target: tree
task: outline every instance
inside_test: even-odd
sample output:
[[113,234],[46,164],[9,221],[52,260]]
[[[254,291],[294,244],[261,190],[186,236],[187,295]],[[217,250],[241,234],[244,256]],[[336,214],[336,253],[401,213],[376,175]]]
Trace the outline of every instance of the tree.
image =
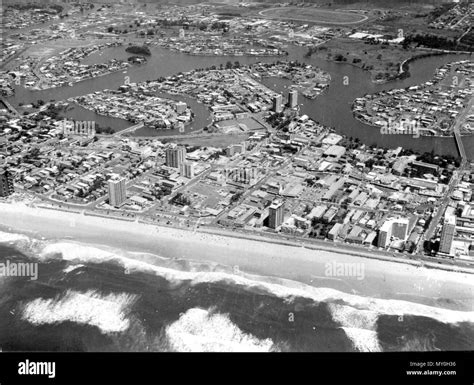
[[98,175],[94,180],[92,186],[92,190],[96,190],[100,188],[102,185],[104,181],[104,178],[102,176]]
[[234,203],[237,202],[240,198],[242,196],[243,192],[238,192],[236,193],[232,196],[230,201],[232,202],[230,203]]
[[373,169],[372,168],[375,163],[375,161],[372,157],[371,159],[369,159],[365,162],[365,166],[369,169]]

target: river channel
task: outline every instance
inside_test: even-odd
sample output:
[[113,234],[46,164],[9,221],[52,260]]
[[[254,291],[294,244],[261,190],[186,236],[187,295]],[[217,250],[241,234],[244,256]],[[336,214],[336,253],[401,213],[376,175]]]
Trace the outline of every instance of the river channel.
[[[374,93],[384,90],[407,87],[425,82],[433,77],[435,69],[449,62],[473,58],[468,54],[435,56],[419,59],[409,64],[410,77],[383,84],[374,84],[370,78],[370,73],[350,64],[330,62],[322,59],[305,57],[306,48],[291,46],[287,48],[289,55],[284,57],[212,56],[194,56],[171,51],[160,47],[151,47],[152,54],[147,63],[129,68],[126,73],[122,71],[109,74],[98,78],[86,80],[69,86],[39,91],[28,90],[18,86],[15,95],[8,100],[13,104],[35,102],[40,99],[47,101],[54,100],[58,101],[106,89],[115,89],[125,82],[128,75],[130,82],[141,82],[199,68],[203,68],[238,61],[243,65],[254,63],[259,61],[268,62],[279,60],[296,60],[314,65],[331,74],[331,84],[320,96],[313,100],[308,99],[300,95],[299,102],[302,113],[306,114],[316,121],[335,128],[336,132],[359,139],[365,144],[391,148],[400,146],[421,152],[430,151],[440,154],[459,155],[453,137],[426,137],[414,138],[409,135],[382,135],[378,128],[362,123],[353,117],[351,107],[353,100],[368,93]],[[187,126],[183,135],[193,130],[201,129],[210,122],[209,112],[204,106],[191,98],[183,96],[168,95],[171,99],[182,100],[189,104],[195,114],[194,122]],[[133,124],[128,122],[118,123],[118,119],[102,117],[90,111],[77,107],[67,113],[70,118],[81,120],[95,120],[100,125],[108,125],[117,131]],[[118,57],[126,57],[123,46],[110,48],[87,59],[87,63],[104,61]],[[269,87],[285,95],[291,82],[285,79],[267,78],[261,81]],[[180,134],[175,130],[153,130],[145,128],[136,132],[135,135],[156,136]],[[465,136],[463,142],[468,156],[474,159],[474,136]]]

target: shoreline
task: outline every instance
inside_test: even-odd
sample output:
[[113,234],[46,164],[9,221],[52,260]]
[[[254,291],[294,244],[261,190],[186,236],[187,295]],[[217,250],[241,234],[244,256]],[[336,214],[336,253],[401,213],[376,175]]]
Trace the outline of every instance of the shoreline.
[[[180,260],[203,263],[210,266],[231,268],[246,274],[253,274],[273,280],[283,279],[319,288],[331,288],[344,293],[391,300],[403,300],[441,308],[464,310],[472,309],[474,301],[471,294],[474,290],[471,275],[461,271],[447,270],[436,268],[421,268],[419,263],[400,263],[391,259],[369,258],[337,249],[325,250],[320,247],[299,247],[286,242],[225,235],[214,232],[196,231],[165,227],[127,220],[115,220],[109,217],[100,217],[50,209],[29,207],[22,203],[0,203],[0,225],[9,232],[16,232],[48,242],[68,243],[73,242],[89,245],[101,245],[125,252],[154,255],[150,262],[164,259],[171,261]],[[364,275],[363,279],[353,276],[330,276],[326,274],[327,265],[336,263],[363,265]]]
[[[421,147],[425,147],[431,149],[431,148],[439,150],[439,149],[436,148],[439,147],[437,143],[437,138],[432,138],[432,139],[428,137],[429,140],[426,140]],[[45,100],[49,100],[48,96],[44,94],[41,92],[37,93],[33,94],[27,93],[26,94],[28,98],[32,97],[32,101],[36,101],[38,98],[42,98]],[[297,59],[297,60],[301,60],[304,53],[301,47],[295,47],[295,52],[291,54],[289,58],[291,57]],[[456,155],[457,153],[454,146],[453,145],[451,150],[451,148],[446,152]],[[334,73],[333,71],[328,71],[332,74],[337,77],[340,73],[340,70],[334,69]],[[7,99],[11,101],[15,104],[17,104],[17,102],[18,96],[16,97],[11,97]],[[185,55],[181,56],[181,55],[176,58],[176,60],[184,60],[182,59],[187,57]],[[368,139],[364,142],[369,145],[373,144],[371,140],[372,139]],[[325,98],[324,96],[325,92],[324,92],[319,96],[324,102]],[[82,94],[86,94],[88,92],[82,92],[82,91],[73,97],[78,96]],[[196,68],[201,68],[206,66],[201,64],[200,64],[195,67]],[[350,66],[355,69],[360,70],[360,68],[356,66],[352,65]],[[149,66],[151,62],[149,62],[142,67],[145,68]],[[62,87],[68,90],[72,88],[75,89],[75,87]],[[190,60],[195,57],[193,56],[189,56],[188,59]],[[408,145],[404,146],[407,148],[412,148],[412,146]],[[421,146],[417,144],[413,146],[416,148]],[[157,47],[158,48],[164,51],[168,51],[168,50]],[[338,127],[336,131],[341,132],[340,128]],[[57,89],[62,93],[62,88]],[[150,78],[156,78],[155,74]],[[70,91],[64,91],[69,95]],[[353,120],[351,118],[351,122],[358,123]],[[450,53],[446,53],[446,55],[450,56]],[[328,61],[324,60],[322,61],[329,63]],[[347,62],[344,64],[352,64]],[[460,55],[454,55],[458,57]],[[418,65],[414,66],[418,68]],[[167,77],[170,74],[166,74]],[[360,95],[356,95],[357,98]],[[64,97],[65,100],[68,97]],[[365,131],[364,129],[364,134],[362,135],[365,135]],[[316,64],[312,63],[310,63],[314,65]],[[356,135],[359,137],[359,134]],[[111,87],[107,87],[105,88],[109,88]],[[375,140],[378,141],[379,139]],[[90,80],[87,81],[90,82]],[[316,121],[318,120],[317,118]]]
[[402,254],[399,256],[391,256],[386,254],[395,254],[395,252],[388,252],[383,253],[375,249],[359,248],[339,242],[326,242],[316,239],[302,238],[296,239],[274,236],[268,233],[245,233],[242,231],[232,231],[226,228],[220,228],[207,226],[203,224],[199,227],[194,229],[186,228],[178,228],[163,224],[159,224],[136,217],[132,218],[113,216],[97,212],[96,213],[82,210],[82,213],[70,209],[53,207],[39,204],[35,208],[61,212],[106,219],[138,224],[155,227],[158,229],[171,229],[185,233],[192,234],[198,233],[224,237],[270,244],[287,246],[298,249],[305,249],[317,251],[323,251],[340,255],[350,255],[358,258],[379,260],[394,263],[410,265],[419,268],[434,269],[456,273],[474,274],[474,268],[465,267],[454,264],[443,264],[437,260],[431,261],[426,261],[427,257],[423,260],[407,257]]
[[[468,55],[472,56],[474,53],[465,51],[429,51],[427,52],[418,54],[410,57],[404,60],[400,64],[399,69],[396,74],[384,79],[374,79],[374,73],[370,72],[373,71],[361,67],[354,63],[346,61],[337,61],[333,59],[328,59],[325,57],[320,57],[316,55],[315,57],[319,59],[325,60],[332,63],[339,64],[347,64],[366,72],[370,74],[371,83],[374,84],[381,85],[388,84],[395,81],[400,80],[411,77],[411,74],[409,70],[410,63],[416,62],[418,60],[435,56],[456,55]],[[314,55],[312,54],[308,57],[310,58]]]
[[[472,58],[473,52],[455,51],[429,51],[429,52],[408,58],[403,61],[400,65],[399,73],[397,76],[387,79],[379,81],[374,81],[372,78],[372,82],[378,84],[386,84],[392,81],[400,80],[411,76],[409,69],[410,64],[419,60],[436,56],[442,56],[454,54],[455,55],[462,55],[469,54]],[[354,102],[352,102],[351,109],[353,118],[363,124],[367,125],[375,129],[379,129],[383,127],[374,124],[360,117],[359,118],[353,108]],[[424,130],[419,135],[419,137],[437,138],[453,138],[453,132],[449,135],[427,135],[423,134]],[[474,133],[469,134],[460,134],[461,137],[473,137]],[[346,63],[348,64],[355,65],[352,63]],[[406,133],[401,133],[399,134],[403,135]],[[409,132],[408,135],[412,135]]]

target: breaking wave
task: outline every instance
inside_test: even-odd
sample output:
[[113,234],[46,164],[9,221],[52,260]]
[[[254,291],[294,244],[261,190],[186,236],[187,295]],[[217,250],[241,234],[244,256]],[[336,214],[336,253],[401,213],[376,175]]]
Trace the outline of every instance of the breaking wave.
[[382,350],[379,344],[378,336],[376,330],[376,325],[378,318],[378,313],[370,310],[361,310],[348,306],[329,303],[328,307],[334,320],[342,325],[342,327],[348,338],[350,338],[356,350],[366,352],[376,352]]
[[166,327],[166,336],[171,349],[175,351],[184,352],[266,352],[278,350],[271,339],[261,340],[249,334],[244,333],[229,319],[228,315],[215,313],[199,308],[192,308],[182,314],[178,320]]
[[81,264],[77,265],[71,265],[62,270],[66,274],[68,274],[74,271],[83,267],[85,266]]
[[22,242],[20,241],[28,242],[29,238],[25,235],[21,234],[11,233],[0,231],[0,244],[3,243],[13,243]]
[[[474,322],[474,311],[460,311],[441,308],[400,300],[385,299],[365,297],[358,295],[346,293],[330,288],[319,288],[283,278],[268,278],[240,272],[236,274],[219,271],[208,271],[204,272],[194,271],[184,271],[156,265],[150,259],[147,253],[144,260],[140,260],[139,255],[134,255],[132,259],[124,253],[110,251],[95,247],[87,246],[71,242],[61,242],[47,245],[41,254],[41,258],[58,258],[77,263],[95,263],[114,262],[119,264],[130,272],[143,272],[152,273],[172,282],[189,281],[193,284],[227,282],[231,284],[244,286],[249,289],[258,289],[285,299],[290,302],[296,297],[308,298],[316,302],[337,302],[342,305],[353,308],[355,312],[366,311],[373,313],[359,313],[377,315],[383,314],[390,315],[409,315],[429,317],[445,323]],[[340,312],[340,308],[333,308],[334,313]]]
[[136,296],[124,293],[116,294],[102,295],[95,291],[80,292],[68,290],[64,296],[50,299],[37,298],[25,304],[22,311],[22,319],[23,319],[35,325],[59,323],[69,321],[81,324],[96,326],[104,333],[109,333],[122,332],[128,329],[129,325],[129,321],[127,317],[128,310],[136,300]]
[[[163,278],[172,283],[186,282],[192,285],[215,283],[227,283],[282,298],[288,303],[292,303],[296,298],[304,298],[312,300],[316,303],[326,303],[334,321],[338,323],[352,343],[355,350],[362,351],[382,351],[377,333],[377,321],[381,315],[401,316],[405,315],[427,317],[449,325],[464,322],[474,323],[474,312],[452,310],[399,300],[373,298],[347,293],[333,289],[310,286],[298,282],[280,278],[258,276],[241,272],[236,273],[215,264],[201,265],[144,253],[126,252],[101,246],[85,245],[70,241],[64,241],[52,243],[31,241],[36,249],[35,256],[42,260],[57,259],[68,261],[68,266],[62,271],[69,273],[88,263],[105,263],[110,262],[120,265],[129,273],[140,272],[149,273]],[[90,291],[85,293],[69,292],[63,297],[52,300],[36,299],[25,306],[22,317],[35,324],[69,321],[98,326],[104,333],[125,331],[130,325],[125,315],[135,297],[128,294],[113,294],[106,296]],[[173,350],[184,351],[262,351],[277,350],[272,340],[262,340],[245,333],[232,323],[228,315],[215,313],[198,308],[193,308],[184,313],[177,321],[166,327],[166,335]],[[4,239],[25,241],[26,236],[7,236],[0,232],[0,241]]]
[[382,351],[378,340],[378,336],[376,331],[357,328],[343,327],[344,332],[345,332],[347,337],[352,341],[354,347],[357,351],[364,352],[378,352]]

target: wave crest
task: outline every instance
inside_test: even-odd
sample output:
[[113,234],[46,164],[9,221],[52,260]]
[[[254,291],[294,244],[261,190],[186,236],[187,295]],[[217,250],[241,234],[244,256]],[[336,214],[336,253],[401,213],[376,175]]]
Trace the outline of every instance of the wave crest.
[[14,233],[11,233],[0,231],[0,244],[3,243],[12,243],[23,242],[27,242],[30,240],[26,235]]
[[25,304],[22,311],[22,319],[23,319],[35,325],[48,324],[54,324],[69,321],[81,324],[96,326],[104,333],[109,333],[122,332],[128,329],[129,323],[127,316],[129,309],[138,297],[126,293],[102,295],[98,292],[94,291],[81,292],[68,290],[64,296],[50,299],[37,298]]
[[349,339],[351,339],[355,349],[364,352],[378,352],[382,350],[379,344],[378,335],[376,331],[376,325],[378,318],[378,313],[370,310],[360,310],[352,307],[333,303],[329,303],[328,308],[330,311],[333,319],[341,324],[344,331]]
[[182,314],[178,320],[166,327],[166,336],[169,344],[172,350],[182,352],[263,352],[276,351],[277,349],[271,339],[261,340],[249,334],[244,333],[229,319],[228,315],[220,314],[198,308],[192,308]]
[[[213,283],[219,283],[226,282],[234,285],[238,285],[250,290],[260,290],[272,295],[282,298],[289,302],[298,297],[311,299],[317,303],[323,302],[334,305],[331,309],[334,319],[341,323],[343,327],[369,330],[373,330],[378,315],[411,315],[432,318],[444,323],[474,322],[474,312],[445,309],[401,300],[373,298],[347,293],[335,289],[316,287],[283,278],[257,276],[242,272],[234,273],[211,268],[204,271],[198,271],[180,270],[178,262],[174,263],[173,268],[161,266],[166,261],[171,261],[161,257],[143,253],[131,253],[103,247],[85,246],[79,243],[64,241],[50,244],[43,248],[39,258],[47,258],[60,256],[64,260],[70,261],[76,264],[115,262],[131,273],[138,271],[157,275],[173,283],[188,281],[192,284]],[[189,264],[183,264],[183,268],[193,266]]]

